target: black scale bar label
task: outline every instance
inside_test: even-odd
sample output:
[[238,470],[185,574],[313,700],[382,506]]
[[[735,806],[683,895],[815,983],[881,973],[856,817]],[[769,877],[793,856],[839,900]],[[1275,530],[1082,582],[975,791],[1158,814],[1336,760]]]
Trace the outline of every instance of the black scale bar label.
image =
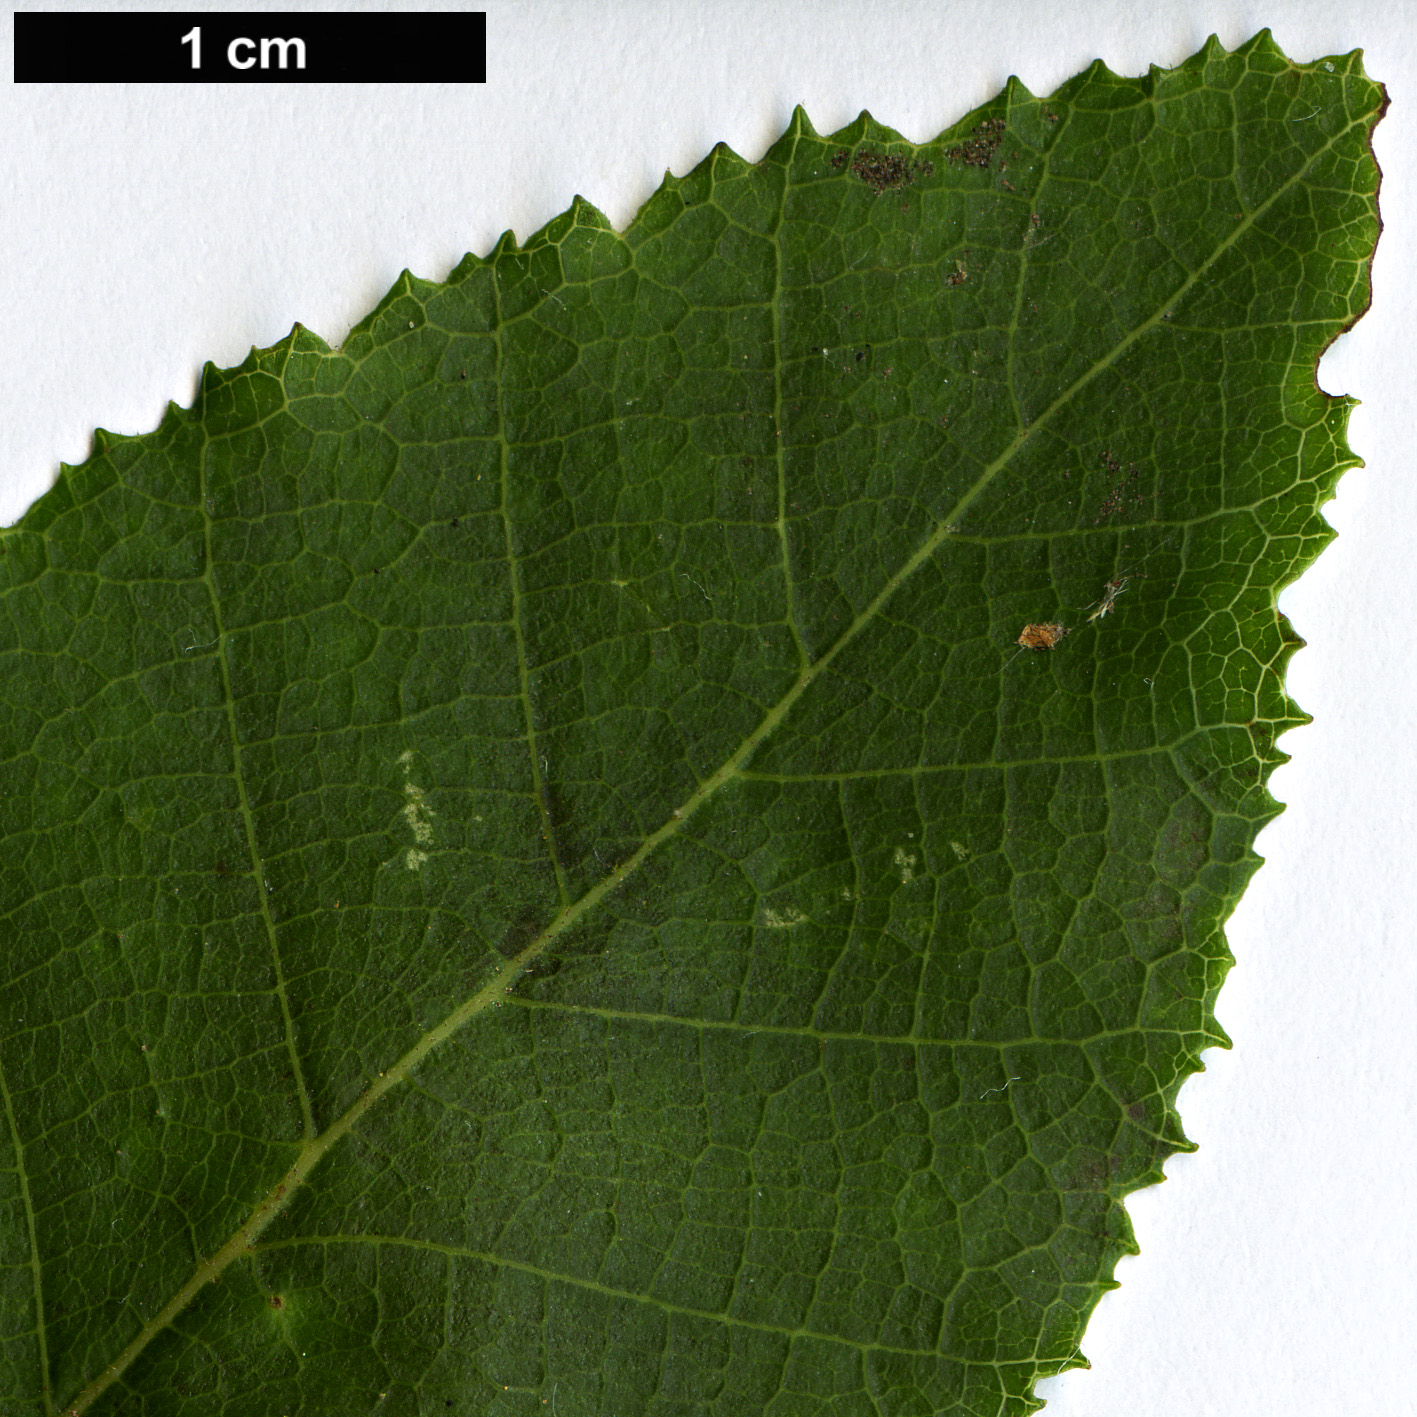
[[447,82],[482,83],[486,81],[486,12],[302,12],[298,13],[48,12],[23,11],[14,13],[14,76],[16,82],[121,82],[154,83],[191,82]]

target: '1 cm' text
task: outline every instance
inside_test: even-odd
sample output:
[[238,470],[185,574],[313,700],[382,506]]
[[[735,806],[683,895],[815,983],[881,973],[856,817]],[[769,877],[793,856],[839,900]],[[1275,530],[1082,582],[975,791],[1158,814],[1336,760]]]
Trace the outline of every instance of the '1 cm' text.
[[[292,50],[295,58],[294,68],[306,69],[306,48],[302,38],[262,38],[258,40],[240,36],[231,40],[226,47],[226,62],[231,69],[247,70],[257,67],[259,49],[259,68],[264,71],[273,67],[271,61],[273,53],[278,59],[278,67],[283,70],[288,68]],[[191,44],[191,68],[198,71],[201,67],[201,26],[195,26],[181,38],[181,44]]]

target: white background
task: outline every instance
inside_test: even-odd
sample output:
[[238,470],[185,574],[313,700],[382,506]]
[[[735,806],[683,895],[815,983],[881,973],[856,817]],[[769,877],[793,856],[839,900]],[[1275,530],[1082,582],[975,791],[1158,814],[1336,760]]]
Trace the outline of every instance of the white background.
[[1129,1201],[1143,1254],[1118,1266],[1122,1288],[1101,1302],[1084,1343],[1095,1368],[1042,1384],[1051,1417],[1343,1417],[1417,1413],[1411,1360],[1417,1351],[1417,1209],[1410,1192],[1417,1118],[1417,938],[1409,900],[1417,873],[1411,721],[1417,697],[1414,434],[1414,184],[1417,12],[1400,0],[1130,5],[1093,0],[804,3],[490,3],[486,86],[4,86],[0,149],[0,525],[14,521],[67,462],[83,460],[94,424],[133,434],[153,428],[168,400],[190,403],[202,360],[229,366],[303,322],[336,345],[405,267],[441,279],[467,249],[484,254],[506,226],[524,240],[581,193],[623,228],[668,169],[683,175],[720,139],[753,160],[782,132],[797,101],[824,134],[866,109],[916,142],[928,139],[997,91],[1010,72],[1044,95],[1098,56],[1124,75],[1181,62],[1214,31],[1231,48],[1267,24],[1290,57],[1305,61],[1363,46],[1368,72],[1388,85],[1393,106],[1374,143],[1385,174],[1372,312],[1323,359],[1322,386],[1361,397],[1349,438],[1368,466],[1348,473],[1328,515],[1342,536],[1281,603],[1311,646],[1294,658],[1289,687],[1316,721],[1282,741],[1294,760],[1271,780],[1288,810],[1259,841],[1266,860],[1228,930],[1238,961],[1217,1010],[1236,1045],[1182,1090],[1182,1118],[1201,1150],[1168,1163],[1169,1182]]

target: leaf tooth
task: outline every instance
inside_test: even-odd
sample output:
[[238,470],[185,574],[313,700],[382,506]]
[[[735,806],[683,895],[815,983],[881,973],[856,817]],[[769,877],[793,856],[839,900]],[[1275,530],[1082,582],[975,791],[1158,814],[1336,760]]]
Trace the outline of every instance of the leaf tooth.
[[285,341],[291,353],[315,353],[326,355],[333,353],[331,347],[319,334],[297,321],[293,326]]
[[794,106],[789,125],[789,131],[794,131],[801,136],[816,138],[820,136],[815,129],[805,109],[800,103]]
[[597,207],[578,192],[573,196],[568,212],[573,218],[571,225],[609,231],[613,229],[612,224],[606,215]]
[[989,106],[998,108],[1004,113],[1010,108],[1038,102],[1038,98],[1017,75],[1010,75],[1006,82],[1000,95],[989,101]]
[[514,233],[511,229],[507,229],[499,236],[485,259],[486,264],[492,264],[504,257],[515,254],[520,250]]
[[841,128],[826,136],[828,141],[849,147],[860,141],[867,132],[873,121],[868,111],[863,109],[856,119]]

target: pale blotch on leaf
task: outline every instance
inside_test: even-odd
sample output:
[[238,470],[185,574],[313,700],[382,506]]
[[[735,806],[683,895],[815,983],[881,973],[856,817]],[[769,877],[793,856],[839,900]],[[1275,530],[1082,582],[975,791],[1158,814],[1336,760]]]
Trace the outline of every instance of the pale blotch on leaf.
[[807,921],[807,916],[793,907],[788,907],[780,912],[770,907],[764,907],[763,922],[766,927],[772,929],[785,929],[792,928]]
[[[431,818],[435,814],[427,802],[424,790],[421,786],[406,780],[404,786],[404,792],[407,799],[402,812],[419,847],[431,845],[433,840]],[[426,852],[411,847],[405,854],[405,865],[410,870],[417,870],[428,859]],[[412,750],[407,750],[398,758],[407,779],[411,771]]]
[[914,879],[914,867],[917,861],[917,856],[912,853],[906,853],[903,847],[897,846],[894,851],[893,864],[899,872],[901,884],[910,884]]

